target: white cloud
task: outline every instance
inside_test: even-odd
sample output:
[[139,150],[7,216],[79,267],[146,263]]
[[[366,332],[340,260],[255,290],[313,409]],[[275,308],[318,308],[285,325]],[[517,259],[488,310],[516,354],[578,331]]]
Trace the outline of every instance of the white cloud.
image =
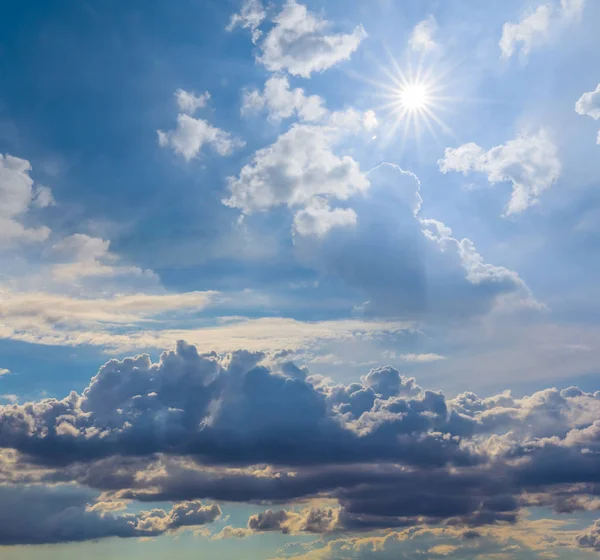
[[415,51],[427,51],[435,49],[438,46],[434,39],[434,36],[437,31],[438,27],[437,23],[434,17],[431,14],[429,17],[417,24],[410,35],[409,42],[410,47]]
[[210,93],[207,91],[199,95],[179,88],[175,93],[177,104],[180,111],[187,114],[192,115],[199,109],[204,108],[207,104],[210,98]]
[[266,13],[260,1],[261,0],[245,0],[239,13],[232,16],[226,30],[231,32],[238,26],[251,31],[252,39],[254,43],[261,37],[262,31],[258,28],[266,17]]
[[421,219],[420,222],[423,227],[423,233],[429,239],[439,244],[441,251],[453,251],[458,255],[461,265],[466,272],[466,279],[474,285],[488,282],[500,284],[504,283],[522,288],[527,295],[531,295],[530,291],[517,273],[504,267],[485,263],[482,256],[478,253],[474,244],[470,239],[466,238],[459,240],[452,237],[452,230],[442,222],[432,219]]
[[194,118],[187,114],[181,112],[177,118],[177,128],[166,132],[157,130],[160,147],[170,147],[178,154],[188,161],[198,156],[205,145],[209,145],[221,156],[229,155],[235,149],[244,145],[243,141],[234,137],[229,133],[213,126],[206,120]]
[[6,368],[0,368],[0,377],[6,375],[10,373],[10,370]]
[[536,202],[542,193],[553,185],[559,177],[561,169],[558,151],[548,132],[543,128],[534,134],[525,134],[487,151],[474,143],[465,144],[456,148],[446,148],[444,158],[438,161],[441,172],[458,171],[466,175],[471,172],[485,173],[491,184],[508,181],[512,183],[513,190],[506,214],[512,214],[521,212]]
[[[172,328],[157,319],[157,315],[170,309],[175,301],[159,300],[145,304],[141,311],[131,309],[134,299],[122,301],[116,298],[111,306],[104,308],[101,303],[86,312],[86,302],[74,300],[67,306],[59,322],[53,312],[61,301],[43,296],[43,304],[47,303],[28,318],[18,315],[8,321],[0,320],[0,338],[30,343],[57,346],[71,346],[88,345],[100,347],[111,352],[139,351],[139,349],[172,347],[180,340],[186,340],[204,350],[211,351],[228,352],[242,347],[252,351],[275,352],[285,348],[294,351],[335,341],[351,341],[355,346],[359,340],[371,340],[379,336],[388,336],[415,328],[414,324],[406,321],[369,321],[354,319],[306,322],[288,318],[270,317],[254,319],[242,317],[226,318],[219,325],[204,327]],[[198,307],[191,296],[186,300],[186,294],[182,294],[183,298],[180,310],[196,311]],[[203,296],[201,291],[196,297],[201,301]],[[171,294],[174,299],[178,298],[178,294]]]
[[[575,108],[576,112],[581,115],[586,115],[596,120],[600,119],[600,82],[595,90],[584,93],[577,102]],[[597,143],[600,144],[600,131],[598,131]]]
[[[469,238],[457,239],[452,236],[452,230],[439,221],[421,218],[419,214],[422,202],[419,192],[420,182],[415,175],[389,163],[383,163],[366,174],[371,186],[364,196],[356,196],[348,201],[348,207],[355,215],[353,227],[339,228],[334,234],[324,227],[320,234],[297,236],[294,241],[297,256],[302,264],[338,278],[352,288],[360,290],[366,302],[356,310],[369,316],[386,317],[428,317],[436,321],[441,317],[457,316],[461,317],[485,314],[501,305],[505,309],[541,307],[534,299],[530,290],[517,273],[501,266],[486,263]],[[320,218],[326,222],[327,216]]]
[[0,290],[2,297],[0,304],[0,332],[10,332],[8,338],[18,337],[20,333],[27,333],[35,338],[55,334],[59,337],[68,335],[76,337],[79,329],[97,328],[100,336],[103,329],[107,330],[116,326],[131,326],[141,324],[168,312],[199,311],[213,303],[218,294],[214,292],[191,292],[179,294],[146,294],[142,293],[104,297],[89,298],[42,292],[13,292],[6,290]]
[[502,36],[499,43],[503,58],[509,58],[518,52],[525,57],[534,49],[549,43],[565,26],[574,23],[580,18],[584,8],[585,0],[561,0],[559,7],[553,4],[542,4],[533,11],[526,13],[518,23],[506,22],[503,27]]
[[260,45],[261,51],[256,60],[273,72],[285,71],[293,75],[309,78],[312,73],[325,71],[341,61],[348,59],[367,35],[363,27],[359,25],[350,34],[340,33],[326,34],[330,23],[309,12],[305,6],[293,0],[288,0],[280,13],[273,18],[274,25]]
[[266,107],[269,113],[269,118],[275,120],[290,118],[295,114],[303,121],[317,121],[326,116],[327,112],[322,98],[316,95],[306,96],[304,90],[300,88],[290,89],[289,78],[282,76],[273,76],[266,81],[263,93],[256,90],[248,91],[243,94],[242,114],[254,111],[259,111]]
[[338,208],[331,209],[325,200],[320,198],[316,197],[307,207],[297,212],[294,217],[294,231],[301,236],[315,235],[321,237],[327,234],[332,228],[339,227],[350,227],[356,225],[357,215],[351,208],[344,209]]
[[333,146],[346,135],[364,129],[364,116],[351,110],[343,113],[333,113],[326,125],[295,124],[273,144],[256,152],[251,163],[244,166],[238,177],[229,178],[230,197],[223,201],[226,205],[237,208],[248,214],[281,205],[291,207],[308,205],[315,196],[332,197],[343,200],[356,193],[368,188],[369,183],[360,170],[359,164],[350,156],[339,157],[333,153]]
[[96,277],[132,276],[154,278],[154,272],[129,265],[122,265],[118,263],[119,257],[109,250],[110,241],[99,238],[77,233],[64,238],[52,246],[52,250],[55,255],[65,261],[51,265],[49,271],[53,278],[60,282],[72,283],[85,278]]
[[8,246],[20,242],[40,242],[46,240],[52,231],[47,227],[27,228],[18,220],[33,207],[45,207],[53,203],[51,191],[47,187],[35,186],[30,174],[32,168],[29,161],[9,155],[0,155],[0,246]]

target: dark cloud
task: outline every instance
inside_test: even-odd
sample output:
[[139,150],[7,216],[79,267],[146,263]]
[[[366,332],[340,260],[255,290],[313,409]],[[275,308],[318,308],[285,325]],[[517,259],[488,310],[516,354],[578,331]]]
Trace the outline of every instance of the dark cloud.
[[177,504],[169,511],[158,509],[133,513],[112,512],[109,508],[105,511],[100,503],[94,506],[95,496],[90,491],[68,486],[51,487],[41,486],[0,486],[0,545],[43,544],[82,541],[113,537],[128,538],[157,536],[183,527],[200,526],[215,521],[221,514],[221,509],[215,504],[206,507],[199,501]]
[[[0,481],[6,484],[75,482],[118,498],[147,502],[209,499],[214,501],[283,504],[315,497],[338,501],[335,522],[314,512],[303,523],[295,516],[274,520],[284,508],[255,518],[251,530],[265,530],[269,521],[281,530],[368,530],[428,523],[471,527],[516,521],[522,507],[547,506],[560,513],[597,508],[600,490],[600,393],[586,393],[574,387],[561,391],[552,388],[519,399],[506,392],[485,399],[468,392],[449,399],[439,392],[425,390],[390,366],[373,369],[354,383],[335,386],[290,363],[266,368],[264,355],[242,351],[223,357],[214,353],[199,354],[194,347],[181,342],[175,351],[164,353],[157,364],[145,356],[107,362],[81,394],[73,393],[63,400],[52,399],[0,406],[0,445],[8,449],[0,454]],[[124,520],[107,518],[102,523],[126,527]],[[164,515],[147,515],[146,524],[155,525]],[[183,517],[172,513],[171,528]],[[141,531],[139,519],[133,523]]]

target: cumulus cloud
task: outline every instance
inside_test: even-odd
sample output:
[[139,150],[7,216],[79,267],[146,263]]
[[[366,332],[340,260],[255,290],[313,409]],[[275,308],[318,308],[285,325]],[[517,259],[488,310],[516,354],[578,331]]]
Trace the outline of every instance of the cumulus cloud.
[[590,548],[600,552],[600,520],[598,520],[586,530],[577,536],[577,543],[580,547],[585,548]]
[[242,113],[247,113],[259,111],[266,107],[269,113],[269,118],[273,120],[285,119],[297,115],[302,121],[317,121],[326,116],[327,112],[322,98],[316,95],[306,96],[304,90],[300,88],[291,89],[288,78],[284,76],[273,76],[266,81],[263,93],[256,90],[246,91],[243,95]]
[[334,146],[347,136],[364,130],[364,115],[352,110],[331,114],[327,123],[320,125],[296,124],[278,138],[275,143],[256,152],[251,162],[243,167],[238,177],[228,178],[230,197],[222,201],[227,205],[239,209],[248,214],[257,211],[264,211],[280,205],[291,207],[309,205],[316,196],[332,197],[343,200],[355,193],[368,188],[368,181],[360,170],[359,164],[350,156],[338,157],[333,151]]
[[[144,502],[209,500],[235,502],[292,502],[316,497],[337,502],[336,506],[270,510],[252,516],[243,532],[233,528],[218,538],[264,531],[329,533],[443,524],[461,529],[516,523],[524,506],[546,506],[559,513],[591,508],[598,500],[597,475],[600,465],[600,392],[591,393],[572,387],[564,390],[548,389],[517,399],[507,392],[483,398],[467,392],[450,399],[440,392],[426,390],[390,366],[373,369],[354,383],[336,384],[286,363],[266,368],[263,354],[240,351],[224,356],[198,353],[194,347],[180,343],[175,351],[164,353],[156,364],[144,355],[106,363],[81,394],[73,392],[66,398],[0,406],[0,446],[13,455],[0,454],[0,481],[15,484],[75,483],[104,493],[102,501],[138,500]],[[152,510],[122,522],[125,514],[113,515],[117,508],[79,506],[80,513],[126,525],[131,537],[214,520],[221,510],[194,502],[192,506],[176,506],[169,512]],[[592,543],[590,535],[579,542]]]
[[332,228],[341,227],[355,226],[357,218],[356,213],[351,208],[345,209],[339,208],[331,209],[325,200],[315,197],[311,203],[305,208],[297,212],[294,217],[294,230],[298,235],[305,236],[315,235],[319,237],[325,236]]
[[193,115],[198,110],[205,107],[210,99],[210,93],[207,91],[199,95],[198,95],[193,92],[189,92],[180,88],[176,90],[175,95],[178,107],[181,112],[186,114]]
[[362,291],[366,300],[360,310],[368,315],[413,318],[460,316],[483,313],[494,307],[500,298],[510,296],[521,302],[533,300],[530,291],[517,273],[485,262],[470,239],[455,239],[450,228],[438,221],[420,217],[421,206],[420,183],[417,176],[387,162],[368,172],[369,189],[362,195],[351,198],[348,203],[355,215],[353,227],[324,228],[320,235],[295,236],[295,245],[298,257],[302,263],[337,277],[349,285]]
[[8,375],[10,372],[10,370],[6,368],[0,368],[0,377],[6,375]]
[[438,28],[436,19],[431,15],[417,24],[414,28],[409,38],[409,44],[413,51],[429,51],[434,49],[438,46],[434,38]]
[[262,532],[277,531],[287,534],[292,534],[305,532],[310,533],[325,533],[333,531],[336,527],[338,510],[333,508],[306,508],[299,512],[282,510],[274,510],[268,509],[263,512],[254,515],[249,518],[247,525],[248,529],[252,532]]
[[[342,61],[347,60],[368,35],[360,24],[350,33],[329,33],[330,23],[312,13],[303,5],[293,0],[287,0],[281,11],[273,19],[273,26],[259,44],[259,51],[256,60],[272,72],[286,72],[293,75],[309,78],[314,72],[322,72]],[[261,14],[260,21],[264,18],[264,12],[257,11],[256,3],[252,3],[255,7],[252,13]],[[254,24],[245,26],[253,29],[254,40],[261,36],[256,34],[256,27],[252,28]],[[254,21],[257,22],[259,18],[255,17]]]
[[266,17],[266,12],[260,0],[245,0],[242,5],[240,12],[232,15],[226,30],[231,32],[238,26],[251,31],[253,41],[255,44],[261,36],[263,32],[258,28]]
[[[600,119],[600,83],[595,90],[584,93],[577,102],[575,108],[576,112],[581,115],[586,115],[596,120]],[[597,143],[600,144],[600,130],[598,131]]]
[[506,211],[507,215],[519,213],[536,203],[543,192],[552,186],[560,177],[561,165],[557,148],[548,131],[542,128],[537,133],[520,135],[504,144],[494,147],[487,151],[475,143],[468,143],[455,148],[446,148],[444,157],[438,161],[440,169],[444,174],[453,171],[461,172],[466,175],[472,172],[485,173],[490,184],[505,182],[512,183],[513,188],[511,197]]
[[193,117],[185,113],[180,113],[177,117],[177,126],[174,130],[166,131],[157,130],[159,146],[172,148],[174,152],[188,161],[198,156],[206,145],[211,146],[219,155],[224,156],[231,154],[235,149],[244,146],[244,142],[225,131],[212,125],[206,120]]
[[222,510],[215,504],[206,507],[199,501],[177,504],[169,511],[157,509],[135,513],[118,513],[93,507],[94,494],[84,489],[70,487],[25,486],[0,486],[0,498],[3,504],[0,514],[0,546],[16,545],[48,544],[85,541],[113,537],[128,538],[156,536],[185,527],[200,526],[211,523],[220,517]]
[[21,242],[31,243],[45,241],[49,236],[51,232],[49,228],[45,226],[34,228],[27,228],[19,220],[34,207],[42,208],[53,204],[52,194],[48,187],[34,185],[34,182],[30,175],[32,168],[29,161],[9,155],[0,155],[0,247],[6,247]]
[[503,27],[502,34],[499,44],[504,58],[509,58],[518,53],[525,57],[534,49],[549,43],[564,27],[580,19],[586,0],[561,0],[560,5],[554,4],[541,4],[535,10],[525,13],[518,23],[506,22]]

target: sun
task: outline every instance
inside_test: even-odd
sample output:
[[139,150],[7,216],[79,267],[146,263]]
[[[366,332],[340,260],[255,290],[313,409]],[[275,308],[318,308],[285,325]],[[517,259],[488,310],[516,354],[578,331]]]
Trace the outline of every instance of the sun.
[[461,99],[448,96],[448,88],[453,89],[457,86],[448,83],[448,78],[455,82],[456,78],[455,73],[456,65],[449,64],[424,67],[421,60],[415,68],[410,58],[401,66],[395,58],[390,55],[390,67],[380,63],[380,70],[387,76],[385,81],[367,79],[368,82],[377,87],[377,95],[383,98],[383,103],[374,109],[386,115],[382,119],[386,126],[378,136],[378,141],[383,144],[394,142],[399,135],[401,151],[408,142],[414,143],[419,147],[422,135],[426,131],[433,137],[434,141],[441,145],[439,134],[454,136],[453,132],[442,119],[441,114],[449,110],[449,105]]
[[409,112],[422,111],[426,109],[429,103],[429,94],[426,85],[419,83],[411,83],[405,85],[398,93],[400,103],[403,109]]

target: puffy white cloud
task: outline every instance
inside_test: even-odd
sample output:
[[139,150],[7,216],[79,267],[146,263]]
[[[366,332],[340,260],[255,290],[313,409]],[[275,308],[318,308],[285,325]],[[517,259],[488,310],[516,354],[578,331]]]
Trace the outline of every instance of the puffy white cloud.
[[175,95],[178,107],[181,112],[192,115],[199,109],[204,108],[207,104],[211,96],[209,92],[207,91],[199,95],[192,92],[189,92],[180,88],[181,89],[176,90]]
[[507,215],[521,212],[537,202],[541,194],[555,183],[560,176],[561,166],[557,148],[547,130],[541,128],[537,133],[520,135],[516,138],[486,151],[475,143],[468,143],[455,148],[446,148],[444,158],[438,161],[442,173],[453,171],[461,172],[466,175],[471,172],[485,173],[490,184],[510,181],[513,186],[512,194],[506,211]]
[[27,228],[18,220],[33,207],[43,208],[50,205],[54,202],[49,188],[35,185],[30,173],[32,168],[29,161],[9,155],[0,155],[0,245],[5,247],[20,242],[41,242],[46,240],[52,231],[46,226],[35,228]]
[[434,38],[438,28],[436,19],[431,15],[417,24],[414,28],[409,38],[409,44],[413,51],[429,51],[434,49],[438,46]]
[[253,90],[244,92],[243,97],[242,114],[254,111],[259,111],[266,107],[269,113],[269,118],[275,120],[289,118],[296,114],[303,121],[317,121],[328,115],[322,98],[316,95],[306,96],[304,90],[300,88],[290,89],[289,79],[284,76],[273,76],[266,81],[263,93]]
[[293,0],[287,0],[281,12],[273,18],[274,25],[259,45],[260,51],[256,59],[272,72],[286,71],[291,74],[308,78],[313,72],[323,72],[343,60],[347,60],[367,35],[362,25],[357,26],[352,33],[334,33],[328,34],[329,22],[320,18],[311,12],[303,5]]
[[164,147],[170,147],[178,154],[188,161],[198,156],[205,145],[210,145],[218,154],[223,156],[231,154],[235,149],[244,146],[244,142],[219,128],[212,125],[206,120],[193,117],[184,113],[180,113],[177,118],[177,128],[166,132],[157,130],[159,146]]
[[[576,103],[575,109],[578,114],[590,116],[592,118],[596,120],[600,119],[600,83],[595,90],[584,93]],[[598,131],[597,143],[600,144],[600,130]]]
[[285,205],[289,207],[304,206],[310,203],[315,196],[331,197],[343,200],[356,193],[367,189],[369,184],[356,161],[350,156],[339,157],[333,153],[333,146],[342,140],[344,136],[364,129],[363,116],[354,110],[341,113],[333,113],[328,123],[323,125],[294,124],[286,133],[279,136],[275,143],[256,152],[251,163],[244,166],[238,177],[229,178],[230,197],[223,201],[226,205],[240,209],[245,213],[267,210],[276,206]]
[[310,204],[303,209],[297,212],[294,217],[294,231],[301,236],[315,235],[321,237],[327,234],[332,228],[354,226],[357,219],[356,213],[350,208],[343,209],[339,208],[331,209],[325,200],[316,197]]
[[541,4],[533,11],[526,13],[518,23],[506,22],[503,27],[502,36],[499,43],[503,58],[509,58],[519,52],[525,57],[535,48],[548,43],[563,27],[576,21],[580,18],[584,8],[585,0],[561,0],[560,6],[553,4]]
[[266,17],[266,12],[260,0],[244,0],[244,2],[239,13],[232,15],[229,23],[226,29],[228,31],[232,31],[238,26],[251,31],[253,43],[255,43],[262,36],[262,31],[258,28]]
[[6,375],[10,373],[10,370],[6,368],[0,368],[0,377]]

